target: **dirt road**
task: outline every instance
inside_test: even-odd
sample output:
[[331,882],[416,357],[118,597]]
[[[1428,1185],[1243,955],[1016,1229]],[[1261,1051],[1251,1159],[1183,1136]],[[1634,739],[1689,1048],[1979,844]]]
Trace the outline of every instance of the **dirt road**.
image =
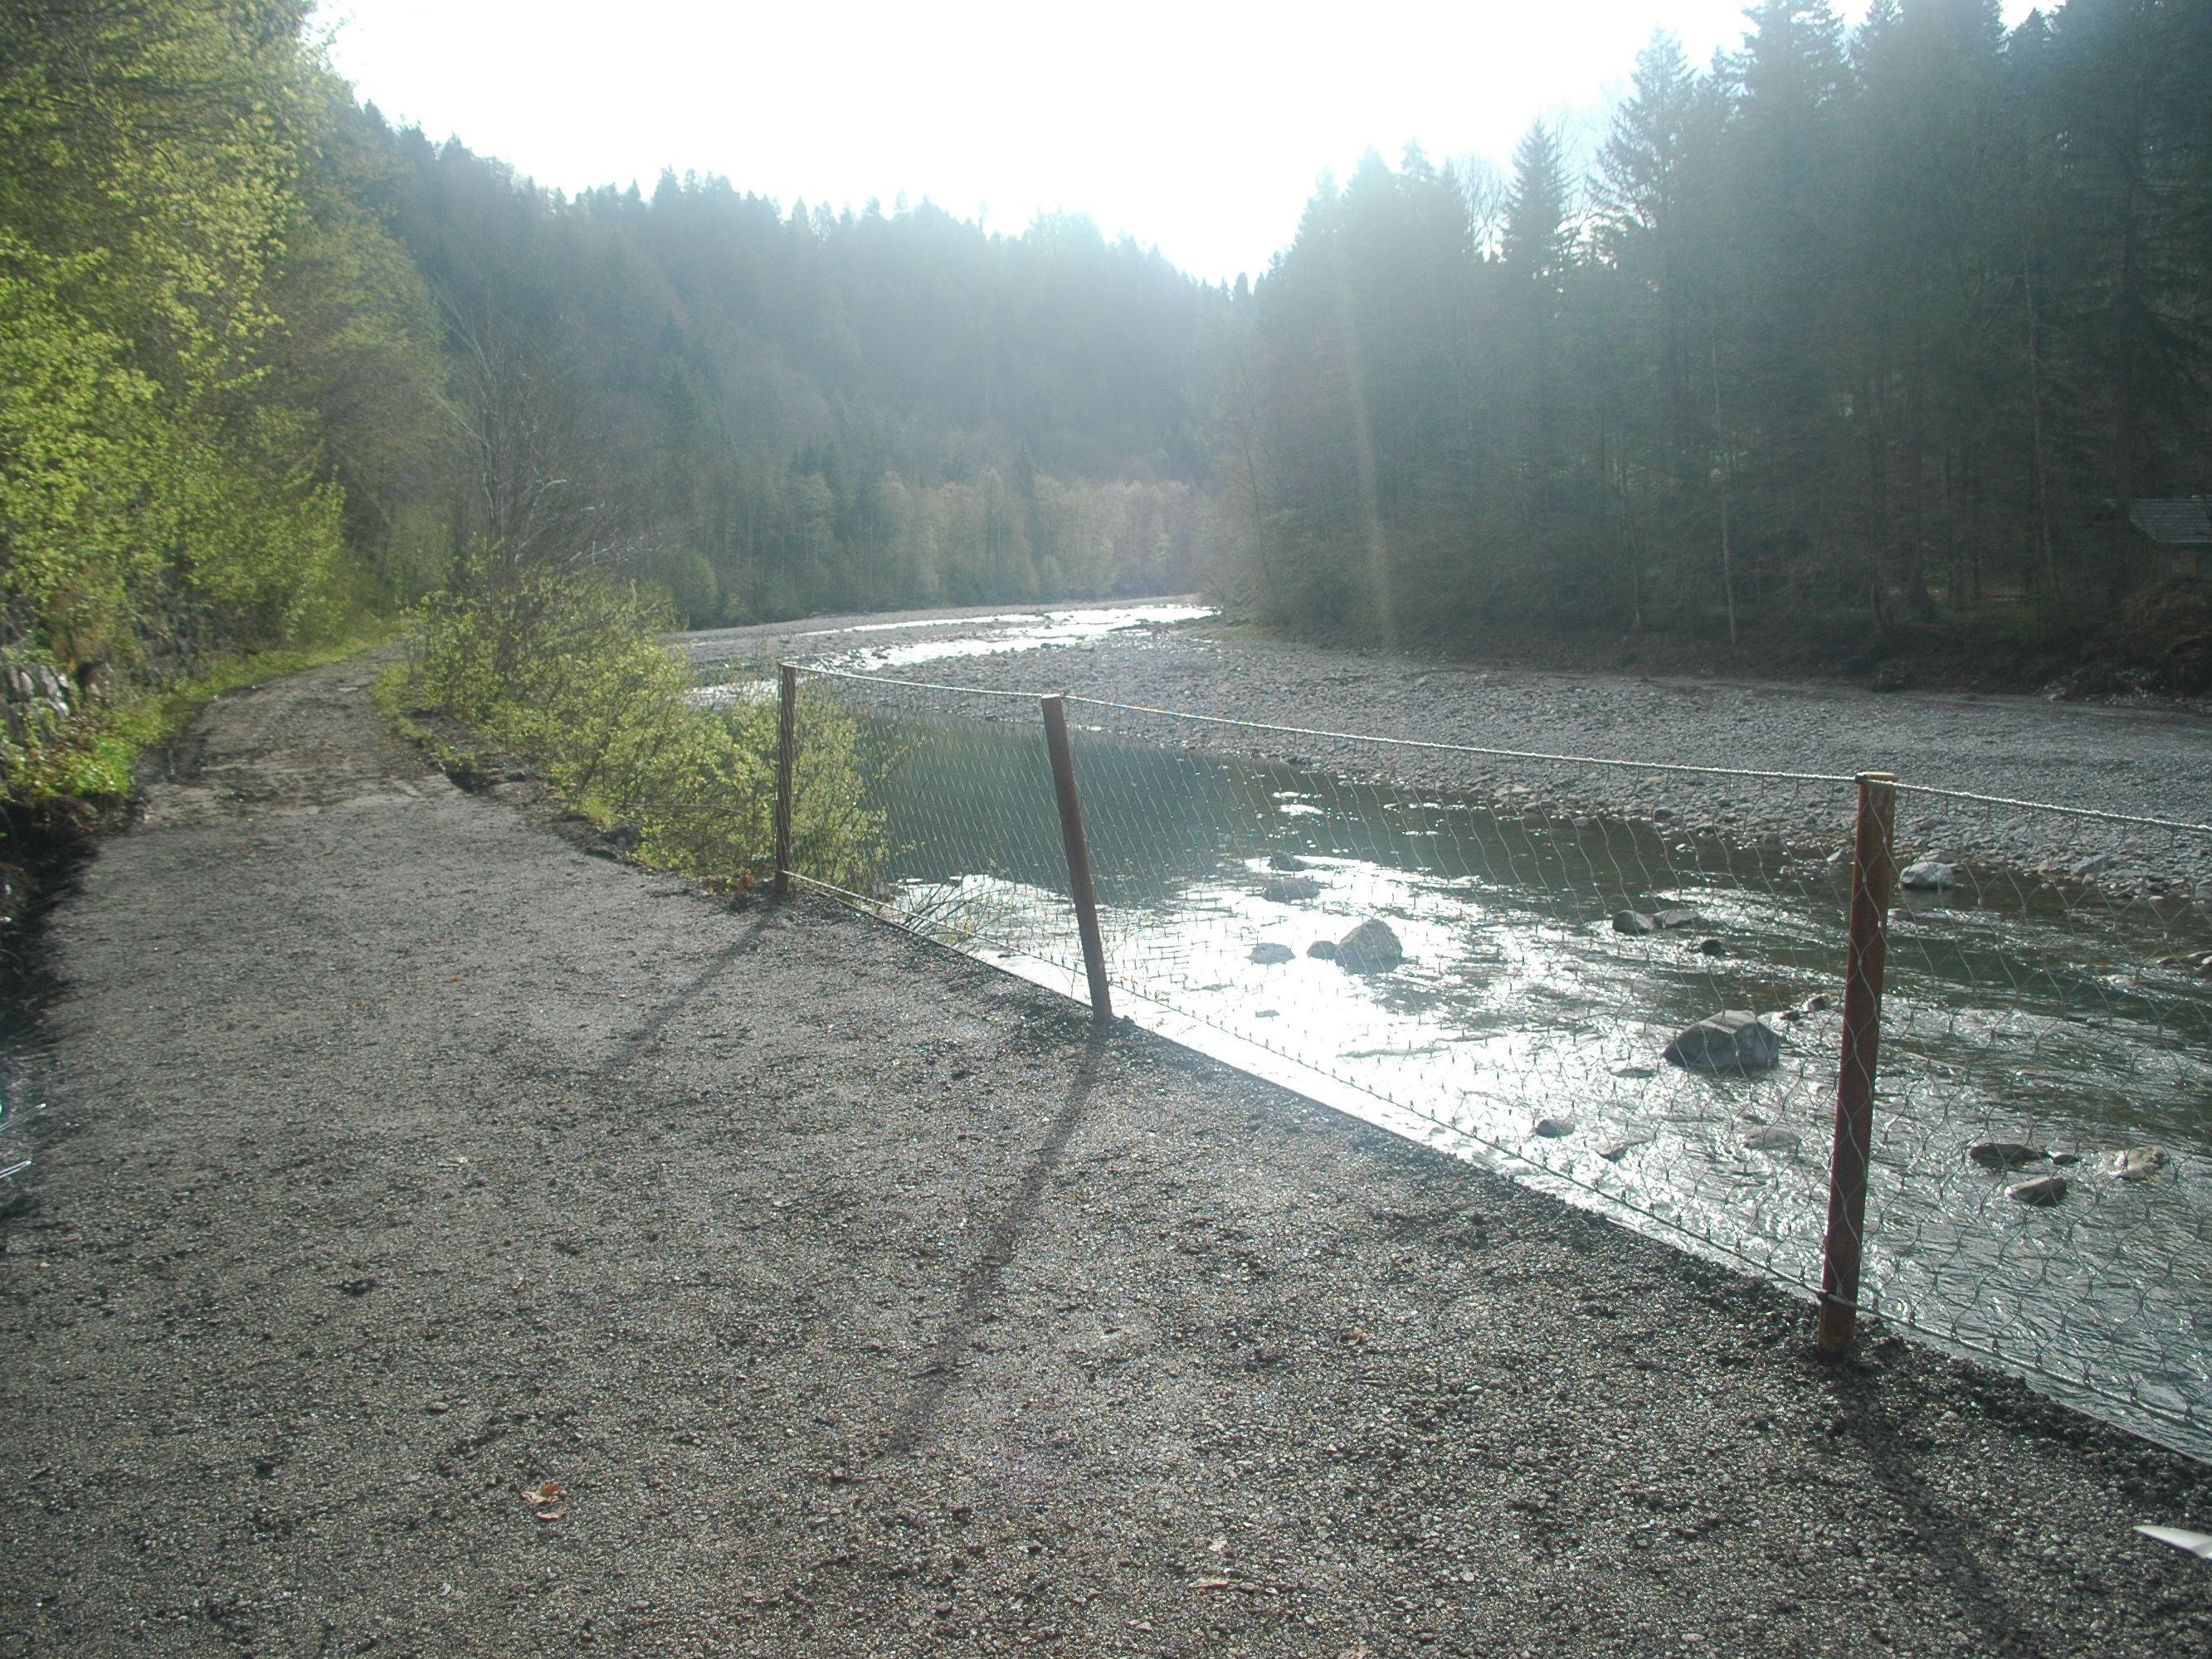
[[1766,1291],[1134,1035],[1100,1038],[1043,994],[870,923],[809,904],[738,909],[587,853],[535,801],[465,796],[379,735],[356,666],[339,665],[222,700],[208,710],[139,828],[105,848],[52,928],[64,988],[29,1079],[52,1104],[35,1169],[0,1224],[0,1390],[12,1439],[0,1477],[0,1654],[1269,1655],[2190,1655],[2212,1645],[2212,1567],[2131,1534],[2142,1519],[2212,1528],[2208,1472],[1895,1343],[1839,1371],[1804,1357],[1804,1311]]

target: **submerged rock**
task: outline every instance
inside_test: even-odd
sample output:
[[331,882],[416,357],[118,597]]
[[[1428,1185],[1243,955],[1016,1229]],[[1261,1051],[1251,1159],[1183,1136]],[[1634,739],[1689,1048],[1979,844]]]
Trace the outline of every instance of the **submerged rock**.
[[1292,854],[1278,851],[1268,854],[1267,866],[1271,871],[1285,873],[1303,872],[1310,867],[1306,860]]
[[1598,1156],[1609,1162],[1618,1162],[1629,1152],[1638,1146],[1650,1143],[1656,1138],[1650,1131],[1631,1130],[1602,1145],[1598,1150]]
[[1289,946],[1278,943],[1263,943],[1253,946],[1249,952],[1249,961],[1261,965],[1276,965],[1293,961],[1296,955]]
[[1978,1164],[1990,1170],[2008,1170],[2044,1160],[2049,1156],[2044,1149],[2027,1143],[1991,1140],[1976,1144],[1968,1150],[1968,1157]]
[[2033,1206],[2046,1207],[2057,1205],[2063,1200],[2069,1188],[2068,1177],[2055,1174],[2040,1176],[2017,1183],[2008,1188],[2008,1195],[2018,1202]]
[[1802,1145],[1802,1137],[1795,1132],[1780,1127],[1770,1126],[1755,1129],[1743,1138],[1741,1144],[1747,1150],[1765,1151],[1795,1151]]
[[1898,878],[1899,884],[1907,890],[1929,891],[1948,890],[1958,884],[1958,874],[1954,866],[1933,860],[1927,860],[1911,865],[1901,871]]
[[2126,1149],[2111,1155],[2106,1164],[2109,1172],[2119,1179],[2133,1182],[2147,1182],[2154,1179],[2167,1168],[2171,1161],[2170,1156],[2164,1149],[2152,1146],[2139,1146]]
[[1378,919],[1370,919],[1358,924],[1335,943],[1335,960],[1348,971],[1369,971],[1395,968],[1404,961],[1403,947],[1392,928]]
[[1631,910],[1624,910],[1614,914],[1612,919],[1612,926],[1614,932],[1627,935],[1643,935],[1658,931],[1658,924],[1651,915]]
[[1729,954],[1728,948],[1722,939],[1715,938],[1708,938],[1700,941],[1697,947],[1698,953],[1710,957],[1724,957]]
[[1691,927],[1696,925],[1701,918],[1696,911],[1688,908],[1671,908],[1654,912],[1650,919],[1659,929],[1669,931]]
[[1662,1053],[1666,1060],[1686,1069],[1714,1073],[1746,1073],[1771,1068],[1779,1062],[1782,1036],[1747,1011],[1726,1011],[1685,1029],[1668,1043]]
[[1549,1139],[1563,1138],[1574,1133],[1576,1126],[1575,1121],[1571,1115],[1547,1115],[1538,1120],[1533,1127],[1534,1135]]
[[1288,903],[1310,900],[1319,896],[1322,889],[1319,882],[1309,877],[1291,876],[1277,878],[1266,882],[1261,896],[1271,902]]

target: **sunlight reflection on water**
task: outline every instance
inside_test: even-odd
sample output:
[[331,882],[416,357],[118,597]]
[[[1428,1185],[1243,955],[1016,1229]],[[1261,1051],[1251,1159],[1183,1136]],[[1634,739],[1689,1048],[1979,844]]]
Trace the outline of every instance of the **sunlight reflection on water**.
[[[952,659],[1080,644],[1111,634],[1139,629],[1170,626],[1203,619],[1216,614],[1212,607],[1185,604],[1157,603],[1115,607],[1089,607],[1046,611],[1018,612],[959,619],[956,635],[924,638],[897,645],[864,645],[845,651],[827,650],[811,659],[820,665],[853,672],[881,672]],[[816,631],[793,637],[830,642],[853,635],[947,628],[944,621],[922,621],[866,624]]]

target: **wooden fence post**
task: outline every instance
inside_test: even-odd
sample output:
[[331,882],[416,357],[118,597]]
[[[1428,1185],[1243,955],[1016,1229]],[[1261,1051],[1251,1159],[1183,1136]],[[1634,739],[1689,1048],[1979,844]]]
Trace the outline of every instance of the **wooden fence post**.
[[1112,1019],[1111,999],[1085,831],[1076,785],[1066,720],[1064,696],[1054,695],[1042,698],[1043,720],[1073,896],[1077,915],[1094,1019],[1102,1023]]
[[1860,775],[1840,1060],[1816,1346],[1822,1355],[1838,1356],[1849,1351],[1855,1339],[1872,1127],[1871,1110],[1876,1073],[1886,958],[1887,922],[1894,880],[1893,833],[1897,781],[1890,773]]
[[774,892],[780,896],[789,894],[792,875],[793,820],[799,668],[787,663],[780,667],[779,742],[775,809],[775,854]]

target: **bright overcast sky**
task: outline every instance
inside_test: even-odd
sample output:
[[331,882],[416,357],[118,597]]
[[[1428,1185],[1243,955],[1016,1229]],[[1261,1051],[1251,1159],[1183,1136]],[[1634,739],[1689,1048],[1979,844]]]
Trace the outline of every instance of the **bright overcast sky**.
[[[1671,29],[1696,64],[1742,39],[1742,0],[1465,0],[1309,11],[1294,5],[1132,0],[1105,6],[783,0],[773,4],[602,0],[322,0],[335,65],[392,118],[503,159],[540,183],[571,191],[609,182],[651,187],[663,168],[715,173],[781,203],[891,205],[902,193],[1018,232],[1042,210],[1088,213],[1109,235],[1127,233],[1210,281],[1259,272],[1289,240],[1317,176],[1345,174],[1369,147],[1395,161],[1410,142],[1440,161],[1480,153],[1503,163],[1532,119],[1558,121],[1581,140],[1598,131],[1655,26]],[[2006,0],[2008,21],[2026,15],[2029,4]],[[1864,0],[1838,6],[1854,21]]]

